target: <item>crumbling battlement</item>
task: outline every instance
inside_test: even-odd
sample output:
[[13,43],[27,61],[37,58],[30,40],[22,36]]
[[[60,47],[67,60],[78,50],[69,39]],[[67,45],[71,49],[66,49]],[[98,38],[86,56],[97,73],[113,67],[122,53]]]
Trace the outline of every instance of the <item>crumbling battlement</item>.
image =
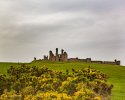
[[76,58],[69,58],[68,61],[76,61],[85,62],[92,63],[105,64],[116,65],[120,65],[120,61],[117,61],[116,59],[113,61],[101,61],[95,60],[91,60],[91,58],[81,59],[80,60],[77,56]]
[[59,61],[66,62],[68,60],[68,56],[66,52],[65,53],[63,49],[61,50],[61,54],[58,54],[58,48],[56,48],[56,51],[55,56],[51,50],[49,52],[49,56],[48,60],[50,61],[54,61],[61,62]]
[[[49,56],[45,56],[44,54],[44,59],[43,60],[55,61],[60,62],[65,62],[70,61],[68,62],[73,61],[77,61],[84,62],[93,63],[106,64],[116,65],[120,65],[120,61],[117,61],[116,59],[113,61],[104,61],[96,60],[92,60],[91,58],[81,59],[77,58],[79,57],[73,58],[68,58],[68,55],[66,51],[65,53],[63,49],[61,50],[61,54],[58,54],[58,48],[56,48],[56,52],[54,56],[54,54],[50,49],[49,54]],[[36,58],[33,59],[36,60]]]

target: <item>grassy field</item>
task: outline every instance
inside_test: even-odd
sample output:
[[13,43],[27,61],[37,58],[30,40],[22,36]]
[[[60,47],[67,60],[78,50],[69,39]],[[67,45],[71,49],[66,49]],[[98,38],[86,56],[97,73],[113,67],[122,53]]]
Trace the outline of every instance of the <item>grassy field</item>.
[[[101,71],[101,72],[106,73],[109,77],[108,82],[114,85],[112,92],[112,100],[124,100],[125,98],[125,67],[123,66],[114,65],[100,64],[89,63],[77,62],[68,62],[64,63],[62,62],[54,62],[38,61],[34,61],[36,62],[28,63],[27,64],[27,65],[32,66],[37,66],[42,67],[44,66],[50,68],[48,69],[58,70],[65,71],[67,68],[69,71],[73,68],[76,69],[80,69],[90,66],[92,68],[94,68]],[[1,61],[0,66],[0,74],[3,73],[1,74],[5,74],[7,73],[7,69],[11,66],[18,66],[16,67],[20,66],[21,63],[2,63]]]

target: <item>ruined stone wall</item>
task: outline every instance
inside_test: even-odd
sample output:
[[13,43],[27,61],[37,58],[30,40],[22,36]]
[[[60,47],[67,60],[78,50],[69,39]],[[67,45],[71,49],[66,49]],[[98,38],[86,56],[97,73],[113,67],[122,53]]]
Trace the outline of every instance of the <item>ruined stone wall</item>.
[[68,61],[78,61],[78,59],[76,58],[69,58]]
[[56,55],[55,57],[55,61],[57,61],[58,63],[59,59],[59,55]]
[[44,55],[44,60],[48,60],[48,56]]
[[63,60],[64,62],[68,61],[68,55],[65,51],[63,55]]
[[120,61],[115,61],[117,62],[113,61],[91,61],[91,63],[95,63],[104,64],[116,65],[120,65]]
[[102,61],[91,61],[91,63],[99,63],[100,64],[104,62]]
[[44,60],[48,60],[47,59],[50,61],[64,62],[69,61],[79,61],[84,62],[93,63],[106,64],[119,65],[120,65],[120,61],[115,60],[113,61],[98,61],[100,60],[94,61],[90,59],[92,58],[80,59],[76,57],[77,58],[68,58],[68,55],[66,51],[65,53],[63,49],[61,50],[61,54],[58,54],[58,48],[56,48],[56,51],[55,56],[52,51],[49,51],[49,59],[48,56],[44,56]]
[[106,61],[104,61],[103,64],[109,64],[116,65],[116,62]]
[[51,50],[49,53],[49,60],[52,61],[58,61],[56,62],[63,61],[61,62],[65,61],[63,62],[67,61],[68,57],[68,54],[66,52],[62,52],[64,51],[62,48],[61,54],[58,54],[58,48],[56,48],[56,51],[55,56]]
[[55,57],[52,51],[50,51],[49,54],[49,60],[51,61],[55,61]]
[[76,61],[87,62],[91,62],[91,58],[81,59],[80,60],[77,56],[76,58],[69,58],[68,61]]
[[120,65],[121,62],[120,61],[116,61],[116,65]]

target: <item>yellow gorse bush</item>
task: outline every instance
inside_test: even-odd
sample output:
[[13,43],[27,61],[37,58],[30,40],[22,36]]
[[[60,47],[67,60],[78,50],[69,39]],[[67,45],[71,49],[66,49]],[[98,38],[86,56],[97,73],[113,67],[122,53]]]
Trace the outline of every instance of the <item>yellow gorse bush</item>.
[[[1,79],[5,79],[4,80],[0,82],[5,82],[6,88],[7,86],[12,89],[7,92],[5,91],[8,88],[2,90],[5,90],[3,91],[1,91],[1,94],[0,99],[7,100],[23,100],[21,99],[28,100],[101,100],[100,96],[101,97],[105,96],[109,96],[111,91],[111,85],[106,83],[107,78],[106,75],[100,72],[95,70],[96,69],[87,68],[79,70],[72,69],[72,72],[69,73],[65,72],[50,70],[48,68],[42,67],[43,68],[32,66],[34,67],[24,66],[26,67],[22,66],[17,68],[15,67],[11,67],[8,72],[9,72],[10,79],[9,79],[4,76],[0,76]],[[1,86],[4,85],[3,83],[1,84]],[[8,81],[3,81],[5,80],[10,80]],[[18,71],[18,74],[14,74],[17,73]],[[7,85],[6,84],[9,84],[11,85]]]

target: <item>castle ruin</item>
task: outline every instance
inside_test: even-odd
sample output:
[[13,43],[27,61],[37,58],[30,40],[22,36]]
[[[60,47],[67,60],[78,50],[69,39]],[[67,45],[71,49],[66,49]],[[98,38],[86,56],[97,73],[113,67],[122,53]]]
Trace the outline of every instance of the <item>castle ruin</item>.
[[[96,60],[92,60],[91,58],[81,59],[77,58],[79,57],[73,58],[68,58],[68,55],[66,51],[65,53],[63,49],[61,50],[61,54],[58,54],[58,48],[56,48],[56,52],[54,56],[54,54],[50,49],[49,54],[49,56],[45,56],[44,54],[44,59],[42,60],[47,60],[51,61],[55,62],[53,61],[60,62],[65,62],[70,61],[68,62],[73,61],[77,61],[91,63],[105,64],[117,65],[120,65],[120,61],[117,61],[116,59],[113,61],[104,61]],[[36,58],[33,59],[36,60]]]
[[66,51],[65,53],[63,49],[61,50],[61,54],[58,54],[58,48],[56,48],[56,51],[55,56],[51,50],[49,52],[49,61],[54,61],[61,62],[59,61],[66,62],[68,60],[68,56]]

